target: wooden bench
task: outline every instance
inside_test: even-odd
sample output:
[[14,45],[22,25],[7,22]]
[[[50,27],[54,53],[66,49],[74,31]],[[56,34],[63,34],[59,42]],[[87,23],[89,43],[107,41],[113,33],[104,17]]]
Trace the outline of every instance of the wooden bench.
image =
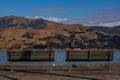
[[[54,50],[10,50],[8,51],[7,52],[7,60],[10,62],[12,62],[10,63],[15,62],[31,62],[36,61],[34,62],[39,61],[48,61],[50,64],[49,63],[50,67],[50,71],[52,71],[52,66],[51,62],[54,61]],[[11,65],[11,71],[13,71],[12,66],[12,64]]]
[[113,60],[113,55],[114,51],[112,50],[79,50],[69,49],[71,50],[66,50],[66,61],[68,61],[69,67],[69,71],[71,71],[70,67],[71,65],[70,66],[70,61],[108,61],[108,68],[109,66],[109,62]]

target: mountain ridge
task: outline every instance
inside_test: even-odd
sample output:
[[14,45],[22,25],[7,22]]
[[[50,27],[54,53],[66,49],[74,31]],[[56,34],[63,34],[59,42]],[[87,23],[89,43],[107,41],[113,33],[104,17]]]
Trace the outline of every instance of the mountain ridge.
[[50,27],[50,25],[56,26],[54,25],[61,25],[52,21],[45,20],[41,18],[36,18],[38,19],[32,18],[28,18],[20,16],[6,16],[4,17],[0,17],[0,29],[3,29],[11,27],[20,27],[27,28],[31,27],[29,28],[43,29]]
[[120,34],[120,26],[109,27],[97,26],[90,26],[90,28],[94,29],[105,32],[111,34]]
[[[0,33],[0,49],[42,49],[51,47],[52,48],[58,49],[73,48],[79,48],[83,49],[87,47],[85,46],[88,46],[88,48],[98,48],[102,49],[107,48],[113,48],[120,49],[120,35],[118,34],[111,34],[97,30],[93,29],[89,27],[84,26],[80,24],[64,24],[56,23],[54,22],[41,19],[31,19],[27,18],[12,16],[6,16],[8,17],[4,17],[4,22],[6,22],[5,27],[2,23],[2,21],[0,24],[0,28],[2,26]],[[10,26],[9,24],[13,24],[14,22],[14,26]],[[24,26],[25,22],[27,26]],[[17,18],[15,19],[13,19],[13,17]],[[3,18],[1,19],[0,17],[0,22]],[[32,22],[31,23],[31,24],[28,23]],[[22,23],[22,27],[21,25]]]

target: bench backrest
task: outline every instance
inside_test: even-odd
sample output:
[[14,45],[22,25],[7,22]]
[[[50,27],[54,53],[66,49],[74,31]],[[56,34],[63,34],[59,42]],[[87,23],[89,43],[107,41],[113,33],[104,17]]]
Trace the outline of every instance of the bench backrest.
[[108,61],[113,60],[113,55],[114,51],[110,50],[66,50],[66,61]]
[[7,57],[8,61],[54,61],[54,51],[52,50],[29,50],[17,51],[9,50],[11,51],[7,51]]

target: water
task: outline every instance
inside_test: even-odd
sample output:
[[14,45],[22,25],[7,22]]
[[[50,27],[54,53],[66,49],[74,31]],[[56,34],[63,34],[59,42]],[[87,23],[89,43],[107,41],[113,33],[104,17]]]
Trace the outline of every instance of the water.
[[[55,52],[55,61],[52,62],[52,64],[68,64],[65,60],[65,51],[63,50],[58,50],[56,51]],[[73,61],[71,62],[69,63],[71,64],[107,64],[107,61]],[[110,61],[110,64],[120,64],[120,50],[116,50],[114,53],[114,57],[112,61]],[[11,62],[7,61],[7,53],[4,51],[0,51],[0,64],[8,64]],[[49,64],[49,62],[44,62],[46,61],[42,62],[15,62],[12,64]]]

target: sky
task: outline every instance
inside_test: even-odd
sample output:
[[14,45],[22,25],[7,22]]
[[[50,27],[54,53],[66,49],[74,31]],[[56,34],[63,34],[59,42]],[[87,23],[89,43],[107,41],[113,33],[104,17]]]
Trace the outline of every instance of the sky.
[[91,25],[98,26],[106,26],[110,27],[120,25],[120,0],[0,0],[0,17],[9,16],[11,15],[16,16],[23,16],[29,18],[44,18],[44,19],[53,21],[61,23],[74,24],[79,24],[88,25],[93,26]]

